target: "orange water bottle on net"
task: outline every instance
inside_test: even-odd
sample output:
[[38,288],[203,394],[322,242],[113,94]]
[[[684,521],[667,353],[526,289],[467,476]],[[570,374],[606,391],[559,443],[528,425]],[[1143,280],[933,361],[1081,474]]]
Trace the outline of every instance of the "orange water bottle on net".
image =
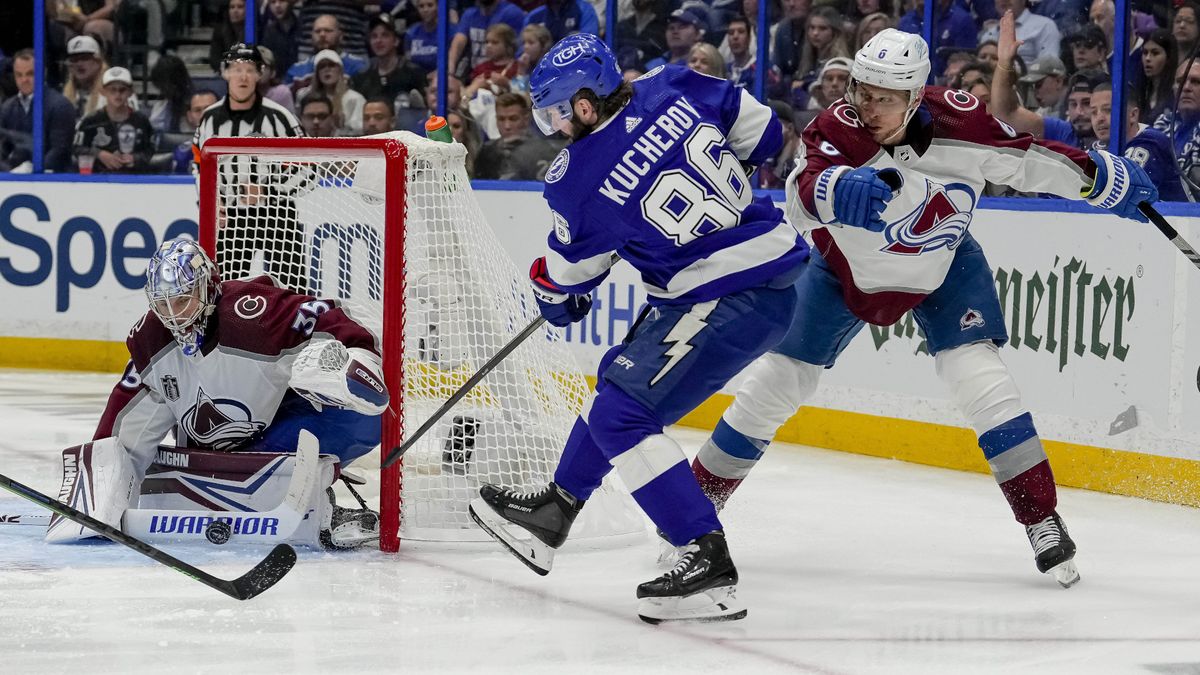
[[433,115],[425,123],[425,131],[427,138],[437,141],[449,143],[453,143],[454,141],[448,122],[444,117]]

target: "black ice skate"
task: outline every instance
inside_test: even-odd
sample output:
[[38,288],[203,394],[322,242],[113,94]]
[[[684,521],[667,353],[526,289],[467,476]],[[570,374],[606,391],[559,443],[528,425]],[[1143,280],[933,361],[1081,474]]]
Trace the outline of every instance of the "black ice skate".
[[358,548],[378,541],[380,533],[379,514],[369,508],[351,509],[336,505],[333,488],[328,488],[326,492],[330,502],[330,509],[326,514],[327,519],[319,533],[320,544],[327,550],[341,550]]
[[749,613],[736,599],[735,594],[738,575],[730,557],[723,532],[716,531],[698,538],[686,546],[678,563],[663,576],[637,586],[637,596],[640,600],[638,612],[641,620],[654,624],[666,621],[686,621],[707,622],[743,619]]
[[1026,531],[1035,554],[1035,560],[1039,572],[1050,573],[1063,588],[1069,588],[1080,580],[1080,575],[1073,561],[1076,547],[1059,515],[1055,512],[1040,522],[1026,527]]
[[519,492],[487,484],[480,487],[480,497],[472,500],[468,510],[475,522],[531,569],[540,575],[547,575],[552,568],[555,550],[564,543],[574,520],[584,504],[552,482],[545,487],[533,492]]

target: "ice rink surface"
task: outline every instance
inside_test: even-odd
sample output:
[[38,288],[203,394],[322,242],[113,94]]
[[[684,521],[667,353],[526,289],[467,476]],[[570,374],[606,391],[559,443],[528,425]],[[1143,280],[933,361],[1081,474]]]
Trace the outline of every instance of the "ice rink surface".
[[[0,526],[0,673],[267,673],[310,672],[567,673],[576,672],[743,673],[1200,673],[1200,510],[1082,491],[1063,490],[1059,507],[1079,547],[1080,584],[1066,591],[1035,570],[1028,542],[990,477],[780,444],[773,448],[723,515],[750,617],[740,623],[649,626],[636,619],[634,586],[657,575],[655,540],[615,549],[564,548],[548,578],[537,577],[496,546],[407,543],[393,557],[373,550],[340,555],[302,550],[299,564],[280,584],[256,599],[240,604],[116,544],[46,547],[37,528]],[[0,371],[0,473],[52,494],[57,491],[59,449],[89,439],[115,376]],[[230,579],[249,569],[267,550],[173,546],[169,552]],[[35,505],[0,492],[0,512],[36,512]],[[671,432],[693,452],[705,435],[685,429]]]

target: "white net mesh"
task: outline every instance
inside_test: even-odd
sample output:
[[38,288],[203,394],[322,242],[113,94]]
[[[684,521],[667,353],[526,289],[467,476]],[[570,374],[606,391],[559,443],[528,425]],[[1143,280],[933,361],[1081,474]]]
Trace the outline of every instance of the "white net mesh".
[[[465,173],[463,145],[434,142],[403,131],[387,135],[406,146],[406,213],[403,224],[385,224],[385,161],[382,151],[307,155],[294,149],[257,149],[218,155],[216,186],[200,186],[217,192],[216,255],[224,279],[265,272],[290,288],[321,297],[342,299],[350,314],[381,336],[384,311],[400,311],[401,301],[384,297],[383,271],[386,237],[404,236],[403,390],[399,400],[405,430],[415,430],[500,348],[538,316],[524,273],[508,258],[480,211]],[[567,435],[589,389],[558,333],[544,330],[523,343],[403,457],[401,537],[440,540],[474,540],[487,538],[470,520],[466,507],[482,482],[530,488],[549,482]],[[619,535],[642,531],[644,521],[631,507],[631,499],[606,485],[588,504],[571,537]]]

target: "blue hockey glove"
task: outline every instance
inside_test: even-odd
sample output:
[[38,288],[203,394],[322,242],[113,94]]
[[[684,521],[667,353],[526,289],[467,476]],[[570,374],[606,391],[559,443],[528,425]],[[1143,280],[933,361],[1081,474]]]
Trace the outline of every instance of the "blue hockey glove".
[[1138,205],[1144,202],[1153,204],[1158,198],[1158,190],[1142,167],[1125,157],[1113,155],[1104,151],[1091,150],[1088,154],[1096,166],[1095,182],[1090,192],[1085,195],[1087,202],[1092,205],[1110,211],[1119,216],[1143,222],[1149,221],[1138,209]]
[[530,270],[530,277],[534,295],[542,315],[551,324],[560,327],[565,327],[584,318],[590,311],[592,304],[591,295],[568,293],[557,287],[549,277],[545,256],[535,260]]
[[834,186],[833,212],[837,220],[845,225],[864,228],[873,232],[882,232],[887,223],[880,217],[887,203],[893,196],[893,190],[881,176],[879,171],[870,167],[861,167],[840,175]]

